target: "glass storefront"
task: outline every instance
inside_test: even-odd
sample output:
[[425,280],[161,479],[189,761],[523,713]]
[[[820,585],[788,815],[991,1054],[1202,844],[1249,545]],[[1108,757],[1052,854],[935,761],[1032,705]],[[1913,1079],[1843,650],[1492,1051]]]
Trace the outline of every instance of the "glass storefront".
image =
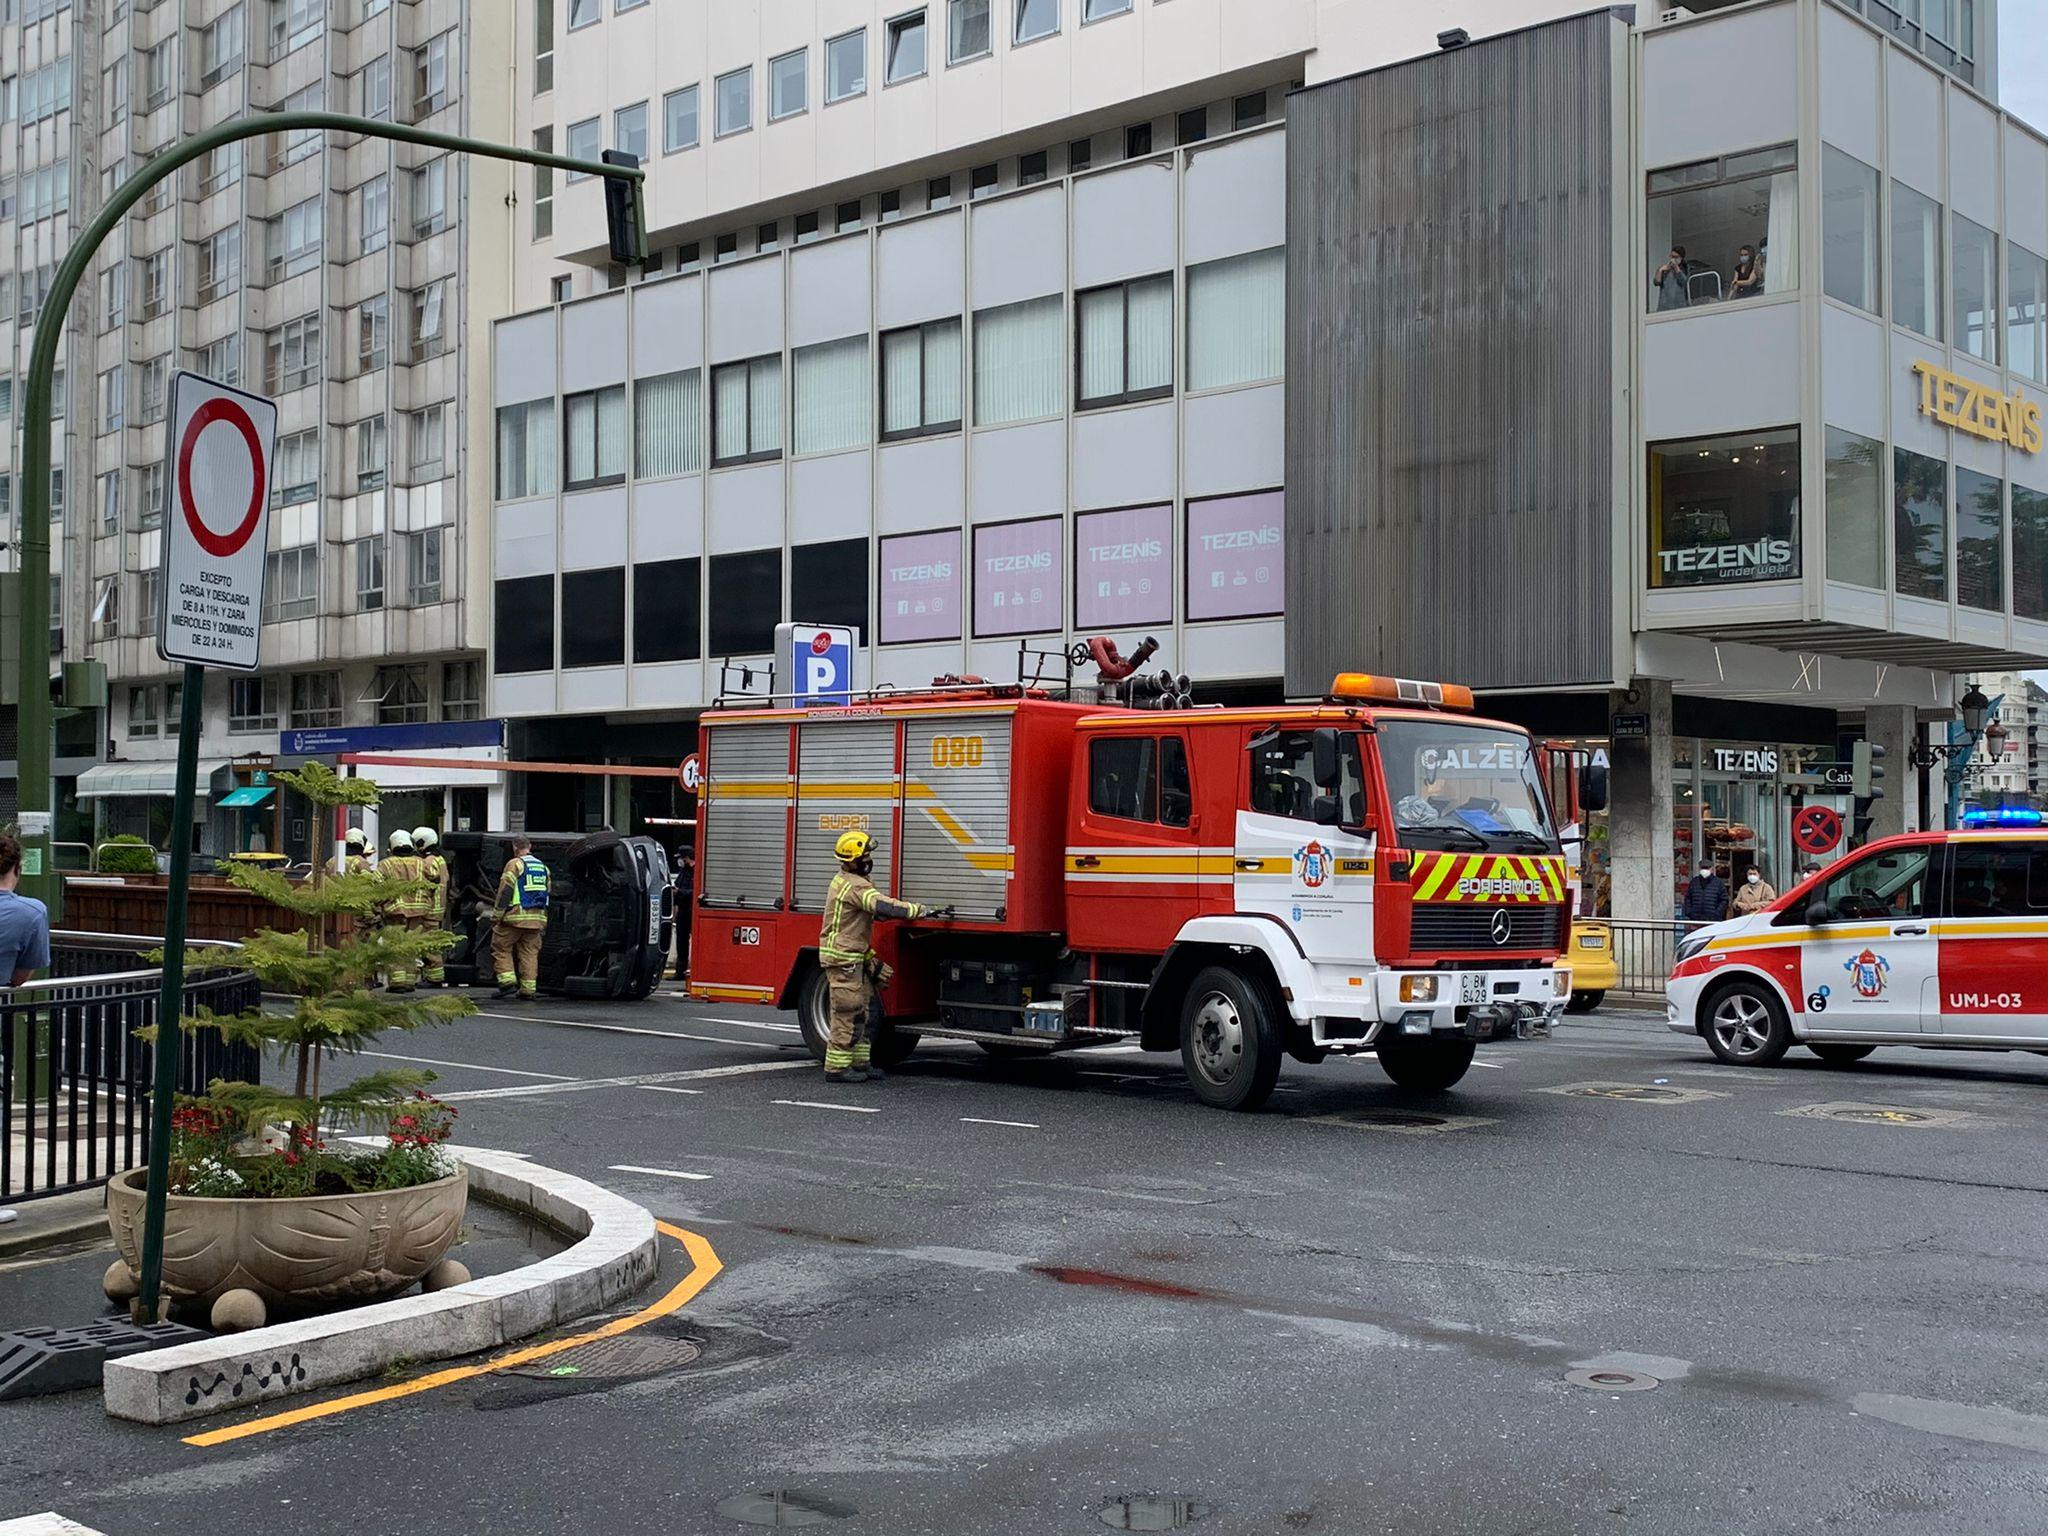
[[[1682,738],[1673,743],[1674,912],[1681,909],[1684,890],[1693,870],[1709,859],[1733,894],[1754,866],[1778,893],[1797,883],[1810,868],[1823,867],[1843,855],[1853,807],[1848,767],[1830,747]],[[1843,836],[1833,849],[1818,853],[1804,851],[1794,840],[1794,825],[1801,812],[1815,805],[1834,811]]]

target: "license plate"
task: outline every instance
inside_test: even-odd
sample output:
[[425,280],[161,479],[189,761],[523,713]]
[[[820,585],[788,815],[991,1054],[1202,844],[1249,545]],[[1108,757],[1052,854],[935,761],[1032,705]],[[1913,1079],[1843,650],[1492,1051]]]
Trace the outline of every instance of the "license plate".
[[1606,941],[1604,937],[1590,936],[1579,939],[1580,948],[1591,950],[1602,950],[1606,948]]
[[1484,973],[1461,973],[1460,982],[1459,1001],[1461,1005],[1474,1005],[1487,1003],[1490,998],[1488,976]]

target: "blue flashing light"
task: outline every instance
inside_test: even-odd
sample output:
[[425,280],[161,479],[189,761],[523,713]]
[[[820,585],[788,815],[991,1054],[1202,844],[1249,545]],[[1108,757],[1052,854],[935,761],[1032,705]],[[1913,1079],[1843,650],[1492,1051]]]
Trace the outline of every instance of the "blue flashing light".
[[1990,808],[1965,808],[1960,818],[1962,827],[2001,826],[2017,826],[2038,827],[2044,824],[2043,811],[2029,807],[2002,806]]

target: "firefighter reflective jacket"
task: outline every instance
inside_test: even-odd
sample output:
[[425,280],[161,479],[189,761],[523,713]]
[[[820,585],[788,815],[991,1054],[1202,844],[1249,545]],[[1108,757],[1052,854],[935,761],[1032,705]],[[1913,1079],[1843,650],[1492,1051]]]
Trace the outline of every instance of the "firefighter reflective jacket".
[[864,877],[842,869],[828,887],[819,942],[820,959],[826,963],[863,963],[871,948],[873,924],[876,918],[910,918],[919,912],[914,905],[889,899]]
[[512,926],[542,926],[546,923],[550,889],[550,878],[547,866],[540,860],[529,856],[516,856],[508,862],[501,875],[497,903],[500,921]]
[[443,920],[446,912],[450,875],[448,863],[444,856],[437,852],[422,856],[419,860],[422,870],[422,877],[433,882],[435,887],[431,895],[432,904],[429,910],[438,922]]
[[409,887],[396,894],[390,909],[397,914],[408,917],[433,915],[437,909],[434,889],[420,889],[420,883],[428,879],[422,860],[413,855],[395,854],[385,857],[379,868],[380,877],[389,883]]

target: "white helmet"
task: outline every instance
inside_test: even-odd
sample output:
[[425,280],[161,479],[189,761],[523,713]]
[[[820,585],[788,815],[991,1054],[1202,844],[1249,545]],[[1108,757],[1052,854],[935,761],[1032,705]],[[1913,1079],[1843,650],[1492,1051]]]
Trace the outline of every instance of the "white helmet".
[[390,851],[394,853],[403,852],[411,852],[413,848],[412,835],[403,828],[391,832],[388,839]]
[[369,848],[369,839],[366,832],[361,827],[350,827],[346,832],[344,841],[347,847],[365,849]]
[[438,835],[432,827],[423,825],[414,829],[411,835],[416,849],[424,850],[433,848],[438,843]]

